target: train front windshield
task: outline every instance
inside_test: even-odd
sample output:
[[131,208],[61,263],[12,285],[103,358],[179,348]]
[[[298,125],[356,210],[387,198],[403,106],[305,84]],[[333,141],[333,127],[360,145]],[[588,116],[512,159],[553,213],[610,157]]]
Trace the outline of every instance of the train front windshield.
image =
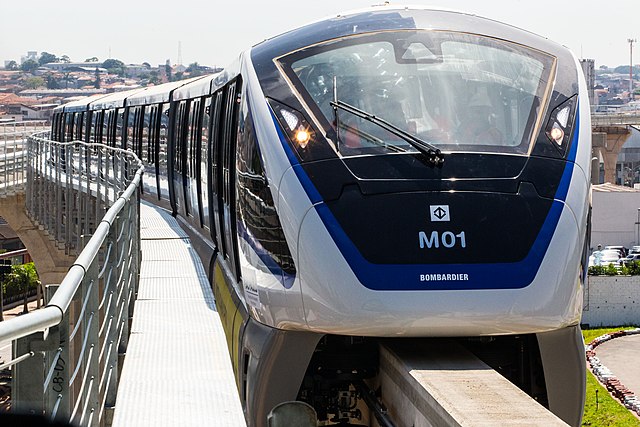
[[335,109],[333,101],[337,100],[380,118],[444,151],[528,154],[541,124],[545,101],[550,89],[555,66],[555,58],[543,52],[505,41],[466,33],[431,31],[394,31],[346,37],[302,49],[279,59],[282,68],[321,126],[336,139],[339,152],[345,156],[404,152],[414,152],[416,148],[383,127],[341,109]]

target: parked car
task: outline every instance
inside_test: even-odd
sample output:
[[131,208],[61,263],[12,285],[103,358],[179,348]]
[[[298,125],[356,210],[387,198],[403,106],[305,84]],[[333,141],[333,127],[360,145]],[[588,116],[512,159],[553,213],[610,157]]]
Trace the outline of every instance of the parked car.
[[632,246],[632,248],[630,249],[628,254],[640,254],[640,246]]
[[611,245],[609,246],[605,246],[604,250],[616,250],[621,253],[621,257],[625,257],[628,255],[628,251],[626,247],[619,245]]
[[621,265],[626,265],[631,262],[638,261],[640,261],[640,253],[631,253],[626,257],[622,258],[617,261]]
[[604,249],[606,250],[598,251],[594,252],[595,260],[594,265],[607,266],[611,264],[618,265],[618,261],[622,258],[619,251],[614,249]]

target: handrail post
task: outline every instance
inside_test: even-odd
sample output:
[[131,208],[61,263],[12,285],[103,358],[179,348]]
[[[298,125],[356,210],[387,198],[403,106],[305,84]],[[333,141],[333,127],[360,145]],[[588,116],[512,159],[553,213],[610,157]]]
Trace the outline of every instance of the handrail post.
[[[89,268],[83,281],[82,292],[82,298],[88,297],[88,302],[84,318],[82,319],[83,325],[83,330],[86,331],[87,347],[83,359],[83,368],[86,368],[86,382],[85,399],[89,402],[85,405],[87,412],[81,414],[82,425],[98,426],[100,409],[99,405],[99,379],[100,375],[99,356],[100,347],[99,332],[99,282],[98,278],[99,272],[99,267],[97,257]],[[86,422],[91,419],[91,423]]]
[[[12,367],[13,376],[12,397],[12,406],[17,413],[24,413],[34,415],[42,415],[44,410],[44,395],[43,391],[44,375],[44,364],[43,353],[34,351],[32,356],[18,364]],[[13,342],[13,360],[32,351],[32,342],[42,340],[42,332],[38,332],[18,339]]]
[[108,256],[105,260],[105,272],[108,297],[106,302],[108,309],[105,313],[105,318],[104,322],[108,325],[107,334],[105,337],[105,347],[104,374],[105,387],[104,408],[106,415],[105,424],[110,425],[112,421],[113,409],[115,407],[117,390],[119,378],[118,353],[119,318],[120,308],[118,278],[119,275],[117,265],[118,254],[117,229],[111,226],[106,242],[106,249]]
[[[53,420],[68,421],[70,416],[70,391],[69,380],[71,367],[69,352],[69,320],[68,313],[64,313],[62,322],[58,326],[60,341],[58,349],[47,353],[45,366],[48,371],[48,383],[46,383],[44,389],[47,415]],[[47,285],[45,289],[47,304],[60,285]]]

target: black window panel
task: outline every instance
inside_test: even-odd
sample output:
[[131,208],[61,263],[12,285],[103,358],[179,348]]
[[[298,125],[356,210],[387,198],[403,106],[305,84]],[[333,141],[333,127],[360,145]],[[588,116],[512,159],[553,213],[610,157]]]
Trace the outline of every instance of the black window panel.
[[238,220],[247,229],[247,234],[241,241],[243,245],[249,245],[263,260],[267,266],[272,265],[274,261],[285,274],[296,274],[295,266],[285,238],[262,162],[260,151],[256,141],[254,129],[252,127],[252,121],[249,116],[239,128],[237,159],[237,208]]

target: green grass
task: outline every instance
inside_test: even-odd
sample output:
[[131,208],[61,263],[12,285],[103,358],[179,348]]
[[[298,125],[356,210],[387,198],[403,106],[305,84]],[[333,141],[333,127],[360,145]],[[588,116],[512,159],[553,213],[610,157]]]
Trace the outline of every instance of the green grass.
[[[621,427],[640,426],[640,420],[636,417],[616,400],[610,396],[606,389],[602,386],[589,370],[587,373],[587,380],[585,406],[582,424],[584,426],[598,427],[611,426]],[[624,329],[630,329],[633,327],[619,327],[615,328],[603,328],[583,330],[584,339],[587,344],[597,337],[604,334]],[[597,391],[597,404],[596,401],[596,389]],[[640,392],[635,389],[634,392]]]

